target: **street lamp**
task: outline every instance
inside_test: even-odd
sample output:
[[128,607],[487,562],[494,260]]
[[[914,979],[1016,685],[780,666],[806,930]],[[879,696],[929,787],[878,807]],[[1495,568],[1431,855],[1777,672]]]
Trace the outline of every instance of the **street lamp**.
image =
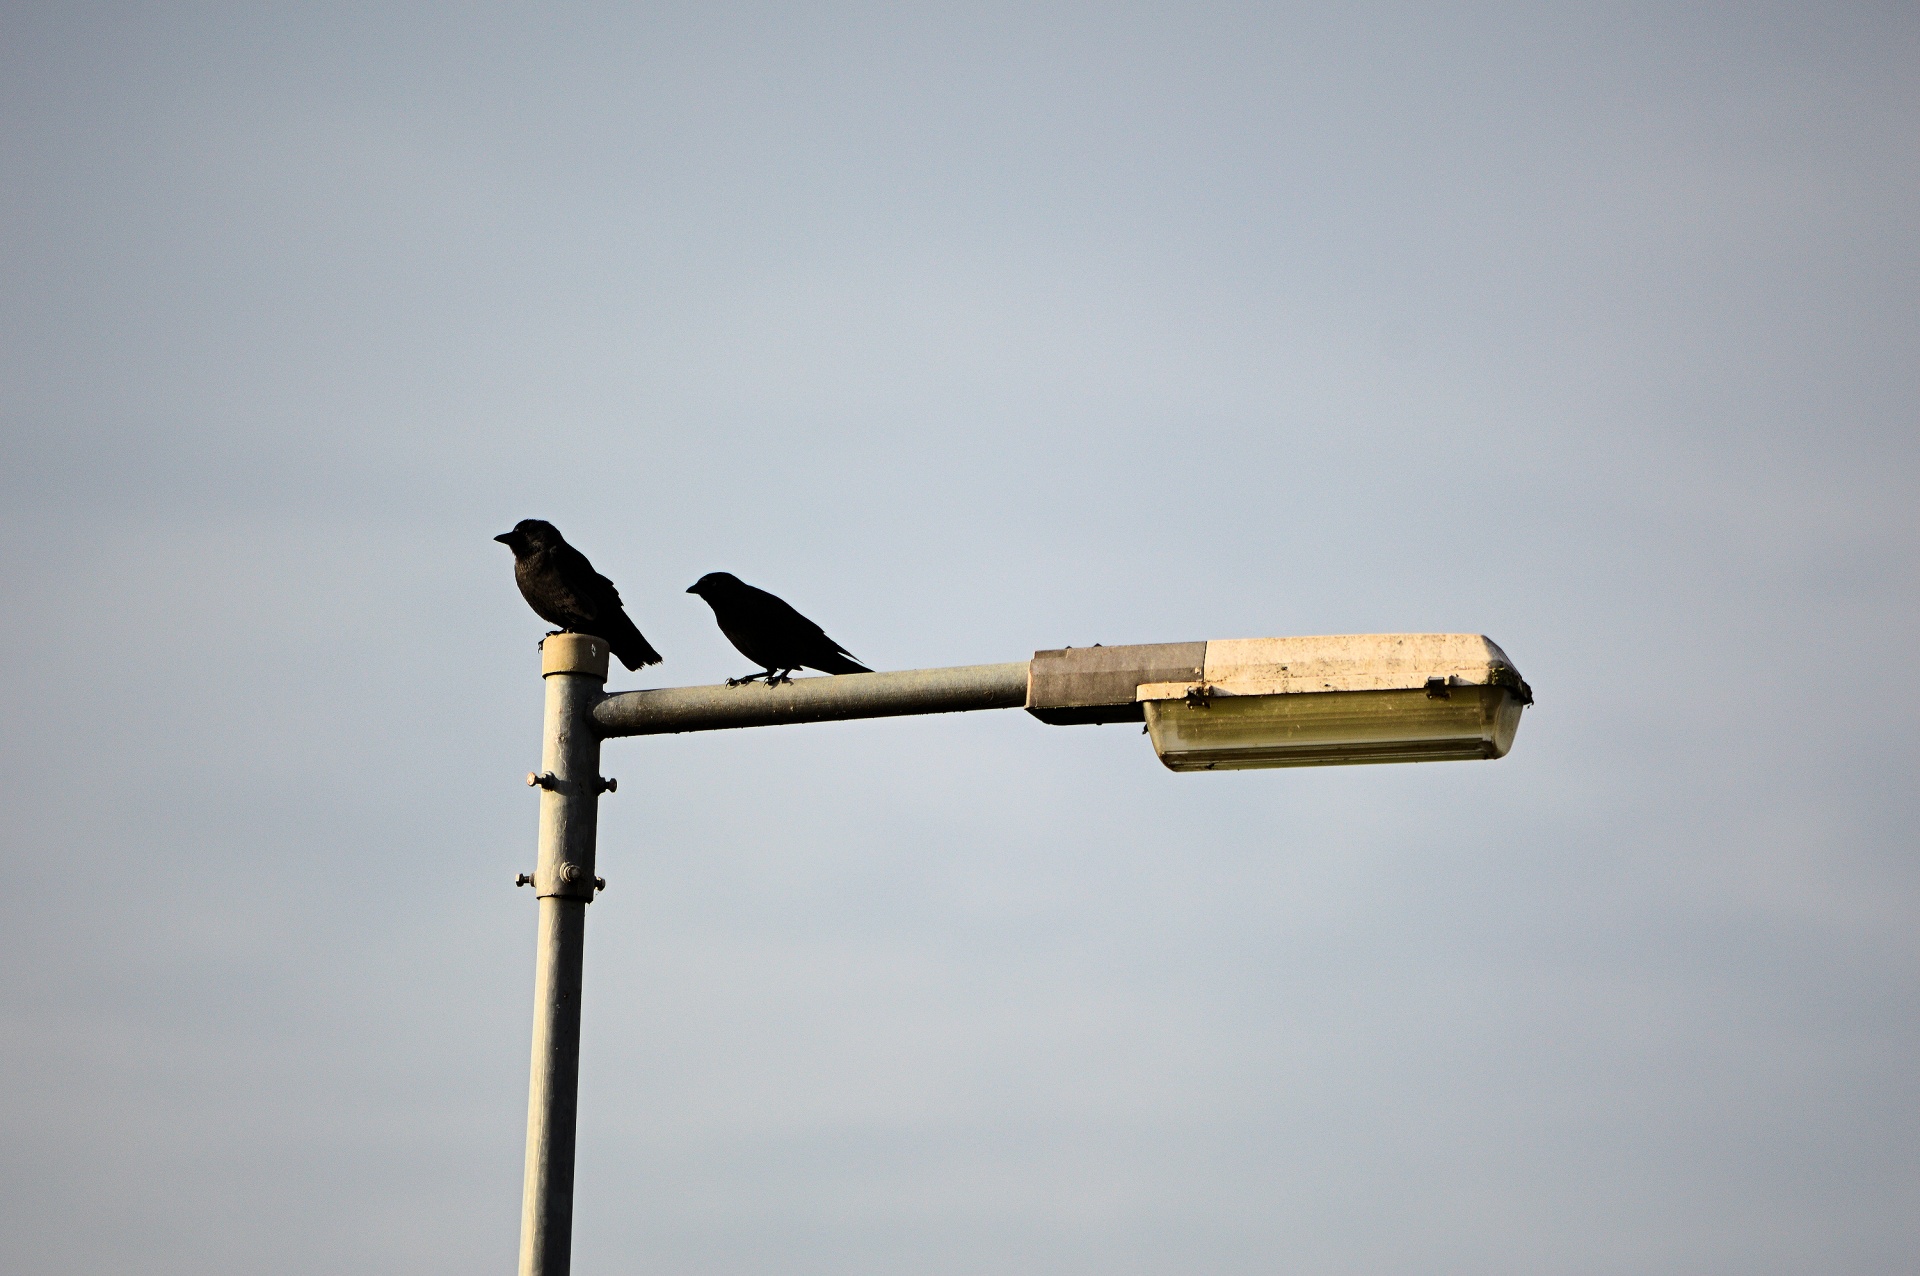
[[1167,768],[1180,771],[1500,758],[1508,752],[1531,692],[1500,648],[1483,636],[1419,634],[1240,640],[1208,643],[1204,674],[1198,681],[1145,684],[1136,689],[1156,751]]
[[602,638],[572,633],[549,636],[540,649],[546,692],[541,770],[527,777],[542,792],[537,866],[518,883],[534,887],[540,908],[520,1262],[520,1276],[567,1276],[570,1257],[585,907],[605,882],[595,875],[597,802],[616,783],[599,775],[600,742],[604,738],[1019,707],[1050,725],[1142,722],[1159,757],[1173,771],[1499,758],[1509,750],[1531,690],[1499,647],[1480,635],[1410,634],[1258,639],[1045,650],[1024,662],[807,678],[780,684],[675,688],[604,694],[609,648]]

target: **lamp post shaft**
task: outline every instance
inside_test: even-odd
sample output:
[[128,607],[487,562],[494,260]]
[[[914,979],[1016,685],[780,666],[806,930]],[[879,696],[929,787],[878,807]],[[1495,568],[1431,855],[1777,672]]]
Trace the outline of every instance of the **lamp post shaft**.
[[562,634],[549,637],[542,646],[545,710],[541,771],[529,779],[541,787],[538,859],[533,878],[539,909],[530,1081],[519,1276],[567,1276],[570,1265],[585,914],[596,888],[595,857],[600,747],[591,712],[607,676],[608,649],[604,640],[586,635]]

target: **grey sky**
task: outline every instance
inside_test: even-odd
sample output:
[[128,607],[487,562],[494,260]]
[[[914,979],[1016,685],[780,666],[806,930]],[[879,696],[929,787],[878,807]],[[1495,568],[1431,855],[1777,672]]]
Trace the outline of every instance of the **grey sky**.
[[465,1272],[508,1269],[516,1242],[532,954],[533,801],[517,779],[538,756],[537,636],[494,535],[522,516],[549,517],[617,580],[675,684],[745,672],[685,585],[716,569],[781,592],[878,668],[1006,660],[1057,645],[1389,630],[1485,631],[1508,649],[1541,696],[1503,762],[1175,777],[1129,729],[1046,728],[1017,712],[613,743],[588,965],[576,1266],[581,1272],[1908,1273],[1920,1266],[1915,682],[1905,671],[1920,610],[1920,16],[1912,6],[660,8],[11,6],[0,14],[0,586],[14,640],[1,655],[0,1266],[19,1273]]

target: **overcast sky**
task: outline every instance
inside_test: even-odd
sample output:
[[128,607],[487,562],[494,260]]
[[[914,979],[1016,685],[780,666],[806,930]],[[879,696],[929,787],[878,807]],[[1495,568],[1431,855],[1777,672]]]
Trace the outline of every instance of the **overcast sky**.
[[615,579],[666,664],[613,687],[702,683],[747,671],[685,586],[719,569],[783,594],[878,669],[1003,661],[1061,645],[1380,631],[1486,632],[1537,688],[1511,756],[1492,762],[1174,776],[1132,728],[1047,728],[1019,711],[613,742],[588,947],[575,1256],[580,1273],[1902,1273],[1920,1270],[1920,684],[1911,671],[1920,587],[1920,9],[1895,5],[1458,6],[57,6],[5,3],[0,27],[0,598],[13,640],[0,650],[0,1263],[9,1273],[465,1273],[510,1270],[517,1249],[535,906],[511,879],[533,865],[541,623],[517,596],[499,530],[547,517]]

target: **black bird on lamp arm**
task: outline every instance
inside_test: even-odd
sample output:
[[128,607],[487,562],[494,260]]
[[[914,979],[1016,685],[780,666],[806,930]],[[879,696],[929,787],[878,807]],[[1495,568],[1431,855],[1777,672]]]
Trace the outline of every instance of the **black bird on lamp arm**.
[[871,673],[814,623],[777,596],[754,587],[725,572],[708,573],[686,591],[707,600],[724,635],[748,659],[764,666],[761,672],[727,680],[730,687],[764,679],[768,686],[791,681],[791,674],[803,666],[831,674]]

